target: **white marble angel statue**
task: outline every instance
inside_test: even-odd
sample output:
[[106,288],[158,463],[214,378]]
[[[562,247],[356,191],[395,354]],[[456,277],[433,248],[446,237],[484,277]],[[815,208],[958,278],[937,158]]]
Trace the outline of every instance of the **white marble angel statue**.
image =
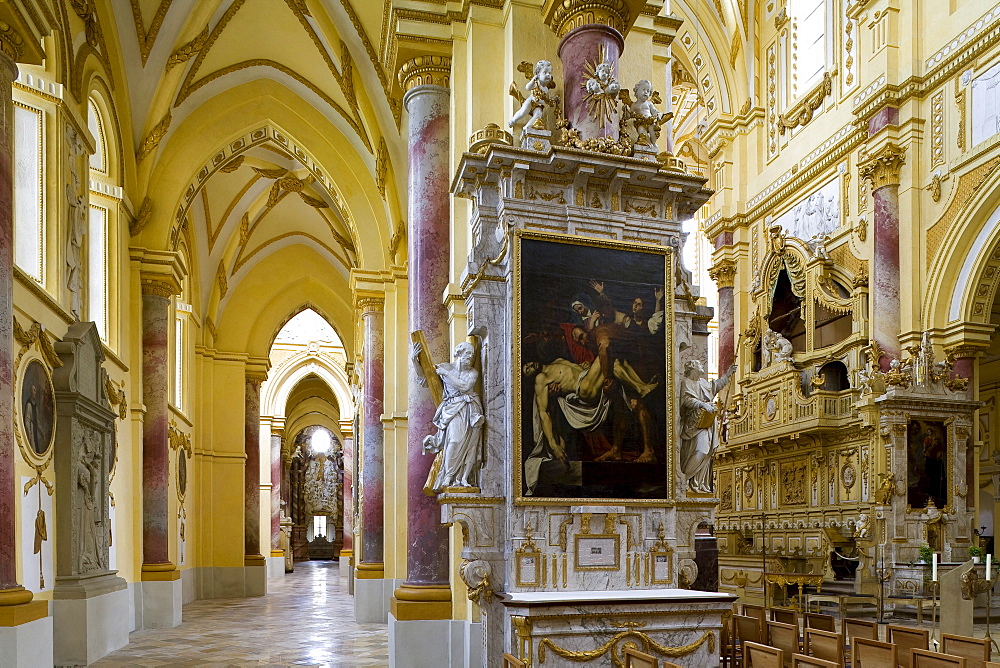
[[[437,493],[448,487],[477,487],[478,473],[485,461],[482,439],[485,420],[481,400],[475,389],[479,373],[473,365],[474,347],[467,342],[457,344],[454,353],[454,362],[437,364],[434,368],[443,385],[442,398],[433,418],[433,424],[437,427],[438,433],[426,436],[423,440],[423,453],[443,453],[440,468],[430,486]],[[415,343],[412,350],[412,356],[418,375],[423,378],[422,366],[417,361],[422,351],[421,344]]]
[[613,98],[618,96],[621,89],[620,84],[614,76],[614,67],[611,62],[605,61],[598,64],[594,67],[594,75],[585,82],[586,91],[592,95],[606,95]]
[[529,62],[522,62],[517,69],[529,77],[522,94],[513,82],[508,92],[523,104],[508,122],[508,126],[512,128],[516,125],[523,123],[537,129],[544,129],[543,118],[546,108],[557,106],[559,98],[548,93],[556,86],[554,79],[552,64],[549,60],[540,60],[532,67]]
[[653,104],[660,101],[658,93],[653,90],[652,83],[648,80],[643,79],[636,83],[633,89],[635,100],[631,100],[627,91],[621,91],[621,96],[628,106],[628,116],[631,120],[637,134],[636,145],[655,145],[659,136],[661,125],[672,117],[672,113],[661,113]]
[[697,493],[709,493],[713,491],[711,462],[720,441],[715,427],[717,408],[713,401],[715,397],[729,382],[737,367],[733,365],[717,380],[712,381],[705,378],[705,370],[700,360],[691,360],[684,365],[684,379],[681,386],[681,435],[680,464],[682,473],[687,477],[690,489]]

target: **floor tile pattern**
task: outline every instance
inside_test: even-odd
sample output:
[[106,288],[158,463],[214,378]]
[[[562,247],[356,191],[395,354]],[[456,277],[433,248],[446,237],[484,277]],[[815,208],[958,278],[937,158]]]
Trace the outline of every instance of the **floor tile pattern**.
[[294,572],[282,578],[268,578],[268,596],[255,598],[200,600],[183,607],[183,624],[173,629],[148,630],[131,633],[129,645],[94,664],[101,667],[150,666],[388,666],[387,625],[354,623],[353,597],[347,593],[347,581],[340,578],[337,562],[299,562]]

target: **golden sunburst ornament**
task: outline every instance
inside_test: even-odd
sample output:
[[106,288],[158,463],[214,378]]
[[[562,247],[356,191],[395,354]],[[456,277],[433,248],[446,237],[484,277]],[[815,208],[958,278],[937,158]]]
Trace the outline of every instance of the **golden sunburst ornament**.
[[588,107],[589,115],[603,125],[613,118],[618,113],[619,94],[621,87],[615,76],[614,65],[610,60],[607,45],[601,45],[598,52],[598,58],[594,61],[588,61],[585,66],[585,76],[580,85],[585,92],[584,99]]

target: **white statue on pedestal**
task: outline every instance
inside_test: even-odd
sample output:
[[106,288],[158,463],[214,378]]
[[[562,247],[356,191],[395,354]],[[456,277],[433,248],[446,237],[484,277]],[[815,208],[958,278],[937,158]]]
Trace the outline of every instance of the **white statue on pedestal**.
[[761,344],[761,353],[762,367],[766,367],[772,364],[778,364],[792,360],[793,347],[789,340],[783,336],[772,330],[768,329],[763,333]]
[[627,90],[620,93],[629,105],[629,116],[637,133],[636,144],[652,146],[656,144],[660,131],[661,124],[672,118],[672,114],[663,114],[653,104],[659,101],[658,93],[654,91],[650,81],[643,79],[636,83],[633,89],[635,96],[634,103],[629,100]]
[[[426,436],[423,441],[423,453],[443,453],[440,467],[430,484],[431,489],[438,493],[448,487],[476,487],[478,483],[478,473],[485,460],[483,449],[482,434],[485,421],[481,400],[475,389],[480,374],[473,365],[474,347],[467,342],[457,344],[454,353],[455,362],[436,364],[434,368],[443,385],[441,402],[437,408],[433,421],[438,430],[436,434]],[[423,348],[418,344],[414,344],[412,354],[418,375],[423,373],[421,365],[417,360]]]
[[523,104],[509,121],[508,126],[512,128],[522,122],[526,123],[526,127],[532,127],[536,129],[545,130],[543,118],[547,106],[556,106],[559,102],[558,97],[550,95],[548,91],[554,89],[556,85],[554,80],[552,64],[549,60],[540,60],[534,66],[532,71],[530,62],[523,62],[517,68],[528,77],[528,72],[533,72],[524,88],[526,96],[521,94],[513,82],[508,92]]
[[688,483],[691,490],[698,493],[709,493],[713,492],[711,469],[712,458],[718,446],[718,438],[715,427],[716,406],[713,402],[716,395],[726,386],[737,367],[733,364],[719,380],[711,381],[705,378],[705,370],[700,360],[691,360],[685,364],[685,376],[681,390],[681,418],[682,422],[680,459],[681,471],[688,479]]

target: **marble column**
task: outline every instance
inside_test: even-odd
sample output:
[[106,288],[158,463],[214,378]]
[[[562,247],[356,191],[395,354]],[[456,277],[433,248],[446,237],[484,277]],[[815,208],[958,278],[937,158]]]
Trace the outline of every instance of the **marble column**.
[[[436,363],[450,360],[448,316],[442,297],[449,282],[450,206],[449,136],[450,94],[448,87],[451,63],[448,57],[426,56],[413,59],[403,65],[400,76],[405,92],[403,102],[408,114],[409,201],[408,212],[408,317],[410,331],[422,331],[427,343],[427,352]],[[397,620],[449,619],[451,615],[448,552],[448,530],[441,522],[441,510],[436,498],[424,494],[423,490],[433,459],[422,451],[422,438],[436,430],[432,422],[436,407],[428,389],[421,386],[411,364],[408,381],[407,498],[407,577],[405,583],[396,589],[392,601],[392,615]]]
[[142,279],[142,380],[144,405],[142,474],[143,532],[142,571],[149,573],[173,572],[176,568],[169,560],[169,490],[168,393],[168,379],[169,367],[168,342],[170,298],[175,291],[171,284],[153,279]]
[[898,337],[901,331],[900,296],[899,196],[900,171],[904,162],[904,150],[890,142],[874,153],[871,158],[859,166],[860,175],[869,182],[873,198],[874,214],[874,256],[871,291],[872,337],[881,347],[884,355],[879,362],[883,371],[888,370],[890,358],[901,358],[901,348]]
[[[384,411],[384,299],[368,297],[359,300],[358,306],[362,314],[363,326],[363,358],[361,407],[362,417],[361,475],[362,503],[360,510],[361,528],[360,560],[357,560],[357,577],[363,579],[384,578],[384,439],[381,418]],[[345,457],[345,495],[348,487],[348,469]],[[345,503],[345,521],[344,536],[347,541],[347,509]]]
[[734,300],[734,282],[736,270],[736,263],[731,260],[724,259],[717,262],[709,271],[710,277],[716,282],[718,289],[718,310],[719,332],[718,348],[719,372],[721,376],[735,361],[736,354]]
[[270,506],[271,512],[270,533],[271,557],[277,557],[284,556],[280,544],[280,521],[282,485],[282,436],[281,432],[272,431],[270,442],[270,473],[271,485]]
[[339,557],[340,572],[342,577],[348,577],[350,573],[350,567],[353,556],[354,538],[354,492],[353,488],[354,480],[354,462],[356,450],[355,439],[353,432],[353,420],[341,421],[341,432],[344,436],[343,449],[343,521],[342,529],[343,544]]
[[244,435],[246,460],[244,480],[244,550],[245,558],[257,563],[263,560],[260,550],[260,387],[265,378],[262,374],[247,372],[245,378],[245,431]]

